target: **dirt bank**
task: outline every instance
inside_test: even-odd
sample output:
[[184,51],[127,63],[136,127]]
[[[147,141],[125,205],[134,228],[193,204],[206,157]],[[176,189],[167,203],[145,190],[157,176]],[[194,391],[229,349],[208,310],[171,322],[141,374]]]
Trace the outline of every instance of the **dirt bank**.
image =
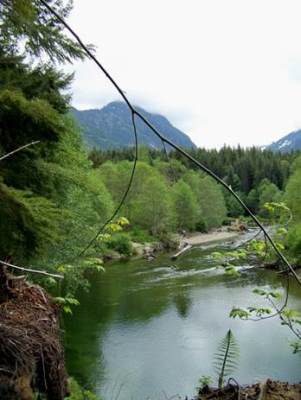
[[50,297],[41,287],[25,282],[24,277],[17,277],[9,274],[0,265],[0,400],[34,400],[33,392],[37,391],[46,394],[48,400],[63,400],[68,393],[67,384],[67,375],[65,368],[63,348],[60,339],[60,335],[58,309]]
[[245,400],[301,400],[301,384],[289,384],[286,382],[273,381],[269,379],[267,381],[250,386],[240,387],[236,385],[229,385],[220,390],[206,387],[200,390],[198,397],[194,400],[238,400],[236,399]]

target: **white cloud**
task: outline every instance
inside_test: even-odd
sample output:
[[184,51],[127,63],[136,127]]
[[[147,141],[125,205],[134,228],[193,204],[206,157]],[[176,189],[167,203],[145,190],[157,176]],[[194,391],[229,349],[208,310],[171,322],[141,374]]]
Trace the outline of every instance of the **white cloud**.
[[[97,44],[97,56],[135,103],[166,115],[172,123],[190,135],[199,146],[219,147],[226,143],[233,146],[239,143],[245,146],[266,144],[301,126],[301,48],[300,44],[301,26],[299,19],[301,8],[301,1],[283,0],[188,0],[184,2],[179,0],[109,0],[98,1],[94,0],[75,0],[75,7],[70,22],[86,42]],[[74,85],[74,105],[80,108],[99,107],[119,97],[108,82],[91,62],[87,61],[83,64],[75,64],[76,78]]]

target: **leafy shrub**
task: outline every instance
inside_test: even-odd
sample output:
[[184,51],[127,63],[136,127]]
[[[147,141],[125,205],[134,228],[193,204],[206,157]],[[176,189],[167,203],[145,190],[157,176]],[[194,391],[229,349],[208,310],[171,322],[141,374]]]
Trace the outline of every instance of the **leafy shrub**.
[[230,226],[235,220],[235,218],[231,217],[227,217],[223,220],[222,225],[225,226]]
[[117,233],[111,237],[110,241],[107,242],[107,247],[120,253],[121,254],[128,256],[132,255],[133,251],[132,243],[131,243],[129,235],[124,233]]
[[101,400],[101,399],[88,390],[82,389],[75,379],[71,378],[69,382],[70,392],[70,397],[66,398],[66,400]]
[[177,238],[176,240],[175,236],[168,232],[162,232],[158,237],[164,248],[164,249],[169,250],[177,249],[179,244]]
[[141,243],[153,242],[154,241],[154,237],[146,230],[140,228],[134,225],[130,232],[130,236],[132,240],[133,241]]
[[196,227],[195,225],[196,230],[200,232],[207,233],[208,231],[208,227],[206,223],[203,219],[201,219],[196,223]]
[[288,239],[288,248],[290,249],[290,253],[294,256],[296,257],[296,262],[301,265],[301,223],[299,223],[289,230]]

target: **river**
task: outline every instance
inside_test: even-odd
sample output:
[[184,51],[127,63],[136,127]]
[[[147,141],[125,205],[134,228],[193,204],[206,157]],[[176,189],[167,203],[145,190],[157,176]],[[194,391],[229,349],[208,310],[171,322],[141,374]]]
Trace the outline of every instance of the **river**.
[[[91,287],[89,293],[83,292],[79,293],[80,306],[74,309],[74,316],[65,318],[66,355],[69,372],[83,385],[93,389],[104,400],[156,400],[169,398],[173,395],[193,395],[199,379],[202,375],[211,376],[216,383],[216,374],[212,365],[217,346],[230,327],[233,331],[240,348],[239,368],[232,374],[240,384],[251,383],[268,377],[295,382],[301,381],[301,356],[292,354],[289,344],[294,338],[288,329],[280,325],[278,318],[257,322],[229,319],[228,314],[233,306],[267,305],[251,291],[257,287],[269,287],[283,291],[285,280],[274,272],[243,265],[239,276],[226,276],[210,257],[213,248],[201,249],[196,248],[176,261],[170,261],[169,255],[162,255],[152,262],[135,260],[107,265],[105,273],[97,273],[90,277]],[[290,305],[301,310],[301,291],[292,280],[290,291]],[[216,250],[224,251],[220,245]]]

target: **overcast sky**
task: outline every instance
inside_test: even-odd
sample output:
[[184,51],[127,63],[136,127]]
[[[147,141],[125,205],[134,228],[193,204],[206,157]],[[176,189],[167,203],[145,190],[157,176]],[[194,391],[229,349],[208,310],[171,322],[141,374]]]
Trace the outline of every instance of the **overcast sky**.
[[[74,9],[69,21],[86,43],[96,44],[98,58],[112,74],[134,103],[154,112],[162,113],[177,127],[187,133],[198,146],[220,147],[224,144],[249,146],[267,144],[296,129],[301,128],[301,0],[283,0],[84,0],[74,0]],[[73,105],[79,109],[98,108],[119,97],[92,62],[87,61],[72,65],[76,72],[76,78],[73,87]]]

